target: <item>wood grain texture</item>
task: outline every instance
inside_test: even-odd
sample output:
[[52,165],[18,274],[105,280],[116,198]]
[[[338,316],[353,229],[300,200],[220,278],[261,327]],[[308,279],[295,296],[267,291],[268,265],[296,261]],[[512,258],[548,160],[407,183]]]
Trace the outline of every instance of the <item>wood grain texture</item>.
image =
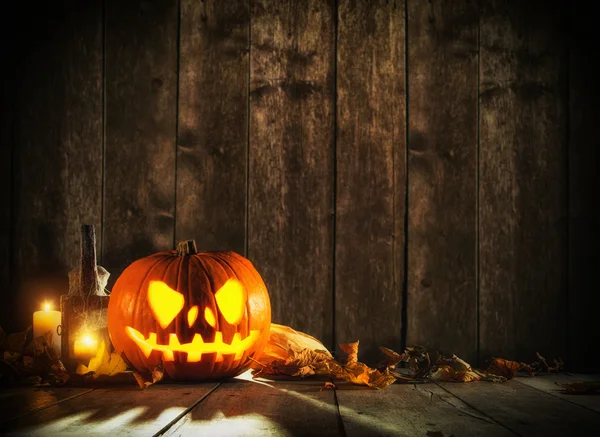
[[336,156],[337,164],[335,286],[335,334],[337,342],[344,343],[361,340],[360,358],[372,361],[381,358],[376,347],[385,346],[397,350],[401,348],[403,261],[405,198],[405,123],[404,6],[395,2],[344,1],[339,4],[338,18],[337,87],[337,137]]
[[380,391],[343,383],[336,383],[338,389],[336,394],[346,436],[450,436],[510,436],[514,434],[459,400],[441,388],[433,384],[414,385],[402,384],[394,384]]
[[565,435],[581,437],[590,437],[597,436],[600,432],[600,414],[567,402],[535,389],[513,381],[503,383],[474,382],[465,384],[445,383],[439,385],[462,401],[511,430],[516,434],[524,437],[552,435]]
[[57,403],[64,402],[92,391],[94,389],[88,388],[59,387],[53,388],[35,389],[29,386],[4,389],[0,392],[0,425],[4,430],[4,423],[33,412],[39,410],[46,408]]
[[477,358],[477,121],[478,57],[478,6],[476,0],[447,1],[437,0],[426,3],[410,0],[408,4],[409,129],[408,152],[408,265],[407,344],[421,344],[429,349],[455,353],[473,364]]
[[331,390],[319,391],[324,382],[314,381],[309,383],[297,382],[280,382],[269,384],[241,380],[222,384],[204,400],[171,428],[165,435],[170,436],[200,435],[221,436],[241,435],[246,436],[342,436],[338,423],[338,416],[334,394]]
[[576,395],[570,394],[565,391],[564,387],[558,384],[571,384],[585,382],[591,382],[600,381],[600,375],[584,374],[566,374],[542,375],[536,375],[536,377],[531,377],[515,378],[514,381],[534,388],[549,394],[563,400],[586,408],[600,413],[600,396],[592,395]]
[[480,339],[481,361],[495,355],[517,360],[531,360],[537,351],[547,357],[564,356],[566,333],[566,196],[566,75],[565,45],[562,37],[565,19],[562,3],[542,1],[523,2],[515,1],[485,1],[481,14],[480,103],[480,183],[479,187],[480,241]]
[[[13,177],[12,172],[13,150],[14,97],[15,69],[6,68],[0,71],[0,173],[0,223],[0,285],[8,292],[4,293],[5,303],[0,309],[0,315],[1,325],[4,330],[10,332],[16,331],[18,325],[14,319],[14,311],[16,296],[11,284],[11,266],[12,262],[11,235],[13,204]],[[7,63],[16,66],[19,62],[17,46],[11,44],[5,54]],[[13,25],[3,26],[0,30],[0,37],[4,40],[15,37],[16,26],[13,21]],[[17,9],[17,17],[20,17],[20,9]]]
[[74,0],[54,4],[40,5],[40,9],[27,25],[33,32],[23,36],[20,69],[15,73],[19,79],[16,95],[14,143],[15,147],[14,214],[14,242],[15,290],[17,294],[13,308],[21,329],[31,323],[31,315],[47,298],[57,309],[60,295],[67,292],[67,272],[79,264],[80,224],[85,223],[101,224],[102,161],[102,2],[94,0],[83,5]]
[[80,396],[8,422],[3,427],[3,436],[93,436],[106,435],[151,436],[159,431],[215,387],[216,383],[202,383],[191,385],[176,384],[152,386],[142,391],[135,385],[109,389],[98,389]]
[[599,184],[598,153],[600,146],[600,125],[597,119],[597,97],[599,93],[598,78],[600,73],[596,40],[597,24],[589,4],[582,1],[571,1],[569,53],[569,108],[568,195],[569,201],[568,246],[568,301],[569,309],[568,330],[568,357],[566,361],[569,368],[581,371],[600,371],[600,348],[592,346],[600,343],[600,331],[597,324],[597,308],[600,308],[600,295],[597,291],[598,252],[599,240],[597,231],[600,218],[596,206],[598,196],[596,188]]
[[173,248],[174,226],[176,127],[178,3],[169,0],[125,2],[106,0],[106,41],[105,45],[106,97],[105,181],[103,263],[110,273],[112,283],[131,262],[155,252]]
[[271,297],[274,322],[286,324],[315,336],[328,345],[332,345],[332,231],[334,104],[334,2],[311,0],[300,2],[264,0],[252,3],[249,180],[248,209],[248,255],[265,281]]
[[176,240],[195,238],[200,250],[232,250],[240,254],[245,255],[247,156],[248,79],[249,67],[249,0],[240,0],[223,2],[215,0],[203,2],[183,0],[181,6],[179,95],[179,123],[177,169],[177,215]]

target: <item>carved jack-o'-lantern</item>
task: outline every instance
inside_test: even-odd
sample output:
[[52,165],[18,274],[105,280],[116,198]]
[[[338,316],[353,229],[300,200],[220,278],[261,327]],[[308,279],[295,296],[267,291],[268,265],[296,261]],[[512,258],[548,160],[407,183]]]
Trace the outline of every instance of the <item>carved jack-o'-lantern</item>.
[[236,376],[251,365],[250,357],[257,358],[268,339],[271,316],[270,300],[262,279],[249,260],[233,252],[196,252],[194,241],[179,243],[176,251],[162,252],[134,262],[122,273],[112,290],[108,310],[108,328],[114,347],[139,371],[150,371],[162,361],[166,372],[174,380],[191,380]]

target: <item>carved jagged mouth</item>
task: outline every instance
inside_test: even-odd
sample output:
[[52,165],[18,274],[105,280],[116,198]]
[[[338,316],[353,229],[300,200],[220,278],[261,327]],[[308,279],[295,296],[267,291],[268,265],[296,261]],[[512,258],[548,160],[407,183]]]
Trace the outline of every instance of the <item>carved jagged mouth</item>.
[[196,333],[193,338],[192,342],[188,343],[180,344],[177,335],[173,333],[169,334],[169,345],[161,345],[157,344],[157,333],[150,333],[147,339],[138,331],[130,326],[125,328],[127,334],[138,346],[147,359],[154,350],[162,352],[164,361],[174,361],[174,352],[187,352],[187,362],[200,362],[203,353],[216,353],[215,362],[223,361],[225,355],[235,355],[234,360],[242,359],[243,353],[255,344],[259,336],[259,330],[251,330],[249,335],[242,340],[240,333],[235,333],[230,345],[223,341],[222,332],[216,332],[214,342],[208,343],[204,342],[200,334]]

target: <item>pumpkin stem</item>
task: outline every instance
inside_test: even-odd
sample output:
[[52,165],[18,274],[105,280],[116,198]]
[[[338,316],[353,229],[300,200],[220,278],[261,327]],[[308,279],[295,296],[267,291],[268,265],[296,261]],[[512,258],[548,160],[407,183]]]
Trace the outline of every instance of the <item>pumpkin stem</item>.
[[177,256],[193,255],[198,253],[195,241],[193,240],[187,240],[185,241],[179,242],[177,246]]

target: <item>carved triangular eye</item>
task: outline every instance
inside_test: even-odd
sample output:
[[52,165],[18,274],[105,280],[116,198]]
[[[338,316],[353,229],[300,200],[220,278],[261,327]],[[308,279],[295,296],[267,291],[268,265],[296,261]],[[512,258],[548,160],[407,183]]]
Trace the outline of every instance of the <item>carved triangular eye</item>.
[[163,329],[167,327],[179,313],[182,309],[184,305],[184,296],[180,293],[172,289],[164,283],[159,281],[151,281],[148,288],[148,300],[155,318]]
[[244,286],[236,279],[230,279],[215,293],[215,298],[220,311],[223,316],[228,323],[234,325],[240,322],[244,315],[247,296],[247,292]]

